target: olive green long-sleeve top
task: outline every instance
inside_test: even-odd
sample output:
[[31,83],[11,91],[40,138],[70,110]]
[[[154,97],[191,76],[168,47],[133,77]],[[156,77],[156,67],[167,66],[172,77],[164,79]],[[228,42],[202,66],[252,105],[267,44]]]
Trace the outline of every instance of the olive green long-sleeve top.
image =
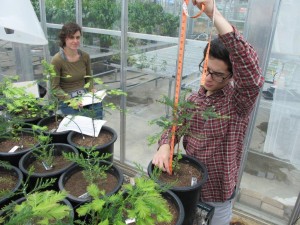
[[[80,89],[83,89],[85,84],[91,80],[85,76],[91,76],[91,63],[89,55],[85,52],[81,50],[78,50],[80,55],[81,55],[79,60],[75,62],[69,62],[65,56],[63,51],[61,48],[60,52],[56,53],[52,59],[51,64],[53,64],[56,72],[56,76],[51,79],[51,87],[54,92],[54,95],[60,100],[67,100],[71,98],[69,93]],[[90,85],[89,90],[92,90],[92,85]]]

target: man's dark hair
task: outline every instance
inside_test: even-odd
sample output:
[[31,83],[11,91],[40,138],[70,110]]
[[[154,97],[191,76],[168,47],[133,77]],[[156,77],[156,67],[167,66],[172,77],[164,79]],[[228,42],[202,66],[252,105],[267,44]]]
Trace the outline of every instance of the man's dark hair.
[[[210,51],[209,52],[209,56],[224,61],[227,66],[228,66],[228,70],[231,74],[233,73],[232,68],[232,63],[231,63],[228,50],[226,49],[224,45],[220,40],[219,38],[216,38],[211,41]],[[208,44],[207,44],[203,52],[203,58],[201,62],[200,61],[200,65],[202,64],[205,58],[208,46]]]
[[64,25],[63,26],[58,36],[60,41],[59,46],[63,48],[67,45],[66,44],[65,41],[67,37],[71,37],[73,35],[78,31],[81,33],[81,28],[78,24],[73,22],[69,22]]

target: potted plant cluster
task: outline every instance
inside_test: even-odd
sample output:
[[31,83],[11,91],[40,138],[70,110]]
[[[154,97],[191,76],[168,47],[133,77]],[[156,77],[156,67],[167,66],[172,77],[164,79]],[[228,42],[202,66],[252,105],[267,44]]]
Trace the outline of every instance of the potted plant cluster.
[[[1,165],[0,179],[7,181],[2,183],[7,185],[0,188],[1,198],[1,215],[5,214],[3,221],[7,224],[20,224],[16,221],[24,219],[22,223],[30,223],[49,224],[50,219],[60,220],[66,213],[64,207],[58,206],[57,203],[68,199],[71,194],[66,191],[64,186],[60,192],[58,182],[63,174],[65,183],[71,179],[71,175],[67,175],[66,171],[70,171],[74,168],[83,173],[87,179],[86,184],[94,183],[100,184],[99,189],[105,185],[111,189],[103,189],[108,193],[113,193],[119,190],[123,182],[123,175],[118,168],[112,164],[113,145],[117,137],[116,131],[106,126],[103,133],[107,131],[109,138],[105,141],[99,144],[91,143],[91,146],[85,149],[79,146],[75,147],[67,143],[67,137],[63,140],[55,137],[55,131],[49,129],[49,123],[28,124],[25,118],[48,117],[51,115],[55,123],[59,123],[60,118],[64,119],[64,115],[57,115],[58,101],[53,98],[54,94],[49,90],[47,99],[40,99],[27,94],[25,88],[15,88],[13,83],[16,79],[10,78],[6,78],[5,83],[0,85],[1,92],[0,99],[0,105],[2,105],[0,118],[1,122],[0,127],[0,143],[8,147],[0,152],[3,164],[12,163],[13,165],[8,168]],[[44,75],[43,82],[49,82],[50,77],[55,75],[53,67],[44,61]],[[43,185],[47,192],[40,192],[40,189],[35,184],[41,181],[48,185]],[[108,90],[105,94],[124,94],[118,90]],[[47,206],[51,207],[56,212],[52,212],[45,210],[43,213],[38,211]],[[97,120],[93,117],[94,113],[91,113],[94,135]],[[110,154],[101,151],[101,145],[110,149]],[[12,201],[21,194],[25,197],[17,202]],[[118,108],[110,103],[104,103],[111,108]],[[108,178],[113,179],[114,185],[108,184]],[[98,98],[93,93],[90,93],[93,100]],[[25,189],[31,194],[23,194]],[[102,83],[93,78],[93,82]],[[80,123],[76,125],[81,129],[82,125]],[[54,199],[52,201],[45,200],[48,198]],[[82,188],[86,192],[86,186]],[[90,198],[84,198],[85,201]],[[24,183],[23,187],[19,186]],[[14,193],[18,190],[18,194]],[[73,210],[73,205],[70,204]]]

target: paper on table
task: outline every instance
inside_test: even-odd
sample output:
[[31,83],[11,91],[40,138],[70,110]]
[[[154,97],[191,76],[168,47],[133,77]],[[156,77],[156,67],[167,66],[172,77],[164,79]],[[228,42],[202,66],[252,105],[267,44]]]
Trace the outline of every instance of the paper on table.
[[[106,122],[105,120],[92,120],[92,118],[83,116],[77,116],[67,115],[61,122],[58,127],[57,132],[61,132],[70,130],[90,136],[94,137],[98,137],[99,134],[102,127]],[[94,127],[93,125],[94,122]],[[95,128],[95,133],[94,131]]]
[[106,90],[102,90],[95,92],[94,95],[91,93],[90,92],[83,95],[82,98],[81,102],[83,106],[89,105],[101,102],[104,98],[106,95]]

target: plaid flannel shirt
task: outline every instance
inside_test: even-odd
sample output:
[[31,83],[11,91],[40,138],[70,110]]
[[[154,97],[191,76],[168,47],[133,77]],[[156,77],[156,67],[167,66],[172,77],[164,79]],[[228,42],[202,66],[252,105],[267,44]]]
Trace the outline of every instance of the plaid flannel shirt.
[[[256,100],[264,81],[259,67],[257,54],[249,43],[246,42],[238,31],[234,27],[234,31],[223,35],[219,36],[230,54],[230,58],[233,65],[233,72],[234,84],[230,83],[222,89],[207,97],[203,87],[200,87],[199,91],[190,95],[187,100],[196,104],[196,108],[192,110],[193,116],[189,123],[189,130],[183,138],[183,145],[187,154],[195,157],[206,165],[208,170],[208,180],[201,189],[201,197],[202,201],[221,202],[228,200],[233,192],[237,182],[243,148],[243,143],[247,128],[251,112],[254,107]],[[216,113],[229,117],[221,119],[215,118],[204,119],[200,113],[209,107],[213,107]],[[162,135],[159,142],[159,146],[170,142],[170,129]]]

